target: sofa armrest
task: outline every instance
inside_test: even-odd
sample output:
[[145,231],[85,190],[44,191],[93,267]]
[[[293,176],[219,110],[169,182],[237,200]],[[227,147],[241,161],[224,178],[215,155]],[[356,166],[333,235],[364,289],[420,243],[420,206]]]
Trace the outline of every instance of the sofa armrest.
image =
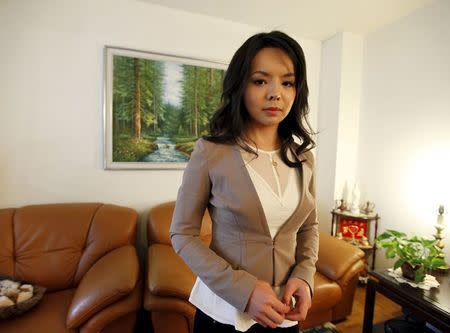
[[137,315],[138,312],[142,305],[142,299],[143,283],[141,277],[132,292],[95,314],[79,327],[79,333],[97,333],[106,331],[116,326],[115,321],[128,315],[133,314]]
[[195,282],[196,276],[171,246],[163,244],[153,244],[148,248],[147,265],[147,287],[150,293],[158,296],[175,297],[187,300],[188,299],[192,288]]
[[119,299],[128,294],[134,289],[139,277],[139,264],[135,248],[131,245],[127,245],[116,249],[108,253],[97,261],[87,272],[82,278],[76,291],[68,312],[66,320],[66,324],[68,328],[73,328],[78,327],[95,314]]
[[347,273],[353,271],[353,266],[357,264],[358,269],[352,273],[358,274],[360,270],[359,267],[363,267],[360,262],[364,256],[364,252],[355,246],[331,236],[321,231],[320,236],[319,251],[318,260],[316,264],[317,270],[330,279],[339,283],[340,280],[348,275]]

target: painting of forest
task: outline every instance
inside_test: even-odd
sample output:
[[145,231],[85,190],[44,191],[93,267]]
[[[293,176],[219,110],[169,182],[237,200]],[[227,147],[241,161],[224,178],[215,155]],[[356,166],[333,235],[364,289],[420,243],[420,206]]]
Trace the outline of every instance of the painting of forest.
[[112,162],[171,163],[187,162],[197,139],[208,132],[210,119],[220,103],[224,73],[224,69],[187,64],[182,61],[173,61],[173,57],[166,61],[115,54],[112,59],[113,66],[112,87]]

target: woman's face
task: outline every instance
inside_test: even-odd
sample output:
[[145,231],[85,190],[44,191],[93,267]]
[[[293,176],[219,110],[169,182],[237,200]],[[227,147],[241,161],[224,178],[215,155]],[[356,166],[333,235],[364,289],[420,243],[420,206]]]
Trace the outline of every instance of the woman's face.
[[294,65],[287,53],[281,49],[277,48],[262,48],[256,55],[251,62],[251,66],[244,93],[244,102],[250,117],[250,126],[254,128],[262,128],[273,127],[277,128],[280,123],[289,113],[296,95],[296,87]]

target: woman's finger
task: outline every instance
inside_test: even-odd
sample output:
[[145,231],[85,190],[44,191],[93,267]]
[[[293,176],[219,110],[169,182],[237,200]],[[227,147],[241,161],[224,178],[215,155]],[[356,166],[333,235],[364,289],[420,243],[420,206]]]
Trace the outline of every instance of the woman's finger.
[[259,318],[258,322],[265,327],[277,328],[278,324],[270,319],[267,315],[263,314],[262,313],[259,317]]
[[269,306],[265,312],[266,317],[271,320],[271,321],[277,325],[282,323],[284,320],[284,314],[283,316],[278,312],[274,309],[270,307]]
[[300,299],[297,299],[297,302],[295,307],[293,310],[286,314],[285,318],[289,320],[298,321],[304,321],[306,318],[307,313],[309,308],[308,304]]

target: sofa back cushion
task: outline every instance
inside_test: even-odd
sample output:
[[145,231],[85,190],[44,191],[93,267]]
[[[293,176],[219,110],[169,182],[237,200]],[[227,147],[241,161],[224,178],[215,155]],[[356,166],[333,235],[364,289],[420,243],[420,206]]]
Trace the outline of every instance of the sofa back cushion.
[[8,275],[44,286],[51,291],[75,287],[86,272],[101,256],[118,247],[129,244],[134,244],[137,218],[137,213],[133,210],[128,208],[98,203],[77,203],[73,204],[55,204],[26,206],[21,208],[0,210],[0,275]]
[[[170,227],[175,206],[175,202],[173,201],[154,206],[150,211],[148,216],[147,233],[148,244],[150,245],[155,243],[162,244],[171,245],[169,233]],[[208,210],[205,211],[202,222],[202,226],[200,232],[200,238],[205,244],[209,245],[211,240],[211,219]]]

